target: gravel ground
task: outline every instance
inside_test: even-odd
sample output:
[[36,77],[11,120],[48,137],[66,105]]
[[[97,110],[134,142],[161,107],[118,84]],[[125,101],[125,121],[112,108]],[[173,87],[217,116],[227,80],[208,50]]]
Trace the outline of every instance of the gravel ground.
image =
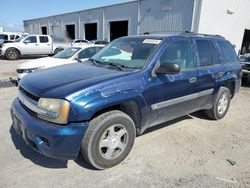
[[[199,188],[204,187],[250,187],[250,116],[249,112],[250,108],[250,86],[244,86],[241,91],[233,100],[229,111],[226,117],[219,121],[211,121],[206,119],[202,113],[196,113],[158,126],[151,129],[141,136],[137,137],[135,144],[130,154],[124,162],[113,168],[101,171],[92,169],[80,156],[76,161],[61,161],[50,159],[39,154],[26,145],[20,137],[15,132],[11,126],[12,123],[9,111],[12,100],[17,96],[17,87],[0,89],[0,102],[1,106],[0,111],[0,136],[1,140],[0,155],[0,187],[15,187],[19,188],[36,187],[119,187],[195,187]],[[6,72],[13,69],[0,61],[0,71]]]

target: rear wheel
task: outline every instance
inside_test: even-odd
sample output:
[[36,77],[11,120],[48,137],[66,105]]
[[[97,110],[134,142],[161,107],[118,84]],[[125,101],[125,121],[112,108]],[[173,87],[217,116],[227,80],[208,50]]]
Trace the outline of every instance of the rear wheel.
[[136,133],[134,123],[132,119],[126,114],[120,111],[111,111],[106,113],[102,114],[91,120],[88,128],[83,140],[81,147],[81,152],[84,158],[93,166],[98,169],[104,169],[112,167],[118,164],[125,159],[131,150],[133,145]]
[[19,52],[17,51],[19,50],[13,49],[7,49],[6,53],[5,54],[6,59],[11,60],[18,60],[20,56]]
[[226,114],[229,108],[231,99],[231,95],[229,89],[222,86],[218,92],[215,97],[215,101],[213,107],[210,109],[205,111],[205,112],[209,118],[211,118],[213,120],[218,120],[223,118]]
[[54,52],[53,56],[54,55],[58,53],[64,49],[61,49],[57,48]]

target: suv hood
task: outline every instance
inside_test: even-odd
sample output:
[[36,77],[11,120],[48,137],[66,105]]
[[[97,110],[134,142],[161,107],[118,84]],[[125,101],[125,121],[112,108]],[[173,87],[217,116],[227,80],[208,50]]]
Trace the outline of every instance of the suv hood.
[[129,74],[129,72],[122,72],[114,70],[84,64],[76,63],[77,64],[72,64],[51,68],[33,73],[26,76],[20,81],[20,86],[27,91],[32,94],[38,97],[63,98],[66,98],[67,96],[86,88],[104,81],[118,77],[124,75]]
[[64,59],[49,57],[46,57],[42,58],[36,59],[29,61],[28,61],[17,66],[17,69],[29,69],[42,67],[44,68],[56,66],[66,64],[72,62],[72,60],[70,59]]

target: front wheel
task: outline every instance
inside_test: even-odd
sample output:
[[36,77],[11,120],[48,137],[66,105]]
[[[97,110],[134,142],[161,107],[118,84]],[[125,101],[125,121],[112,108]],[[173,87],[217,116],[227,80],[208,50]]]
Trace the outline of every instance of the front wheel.
[[135,127],[133,120],[126,114],[120,111],[113,111],[107,112],[98,116],[89,122],[89,126],[85,134],[81,147],[81,152],[84,158],[93,166],[98,169],[106,169],[114,166],[118,164],[125,159],[131,150],[134,143],[135,138],[136,134]]
[[229,108],[231,99],[231,95],[229,89],[225,87],[221,87],[215,97],[215,101],[213,107],[210,109],[205,111],[205,112],[209,118],[211,118],[213,120],[218,120],[223,118],[226,114]]
[[19,52],[15,49],[7,49],[5,55],[6,59],[9,60],[18,60],[20,56]]

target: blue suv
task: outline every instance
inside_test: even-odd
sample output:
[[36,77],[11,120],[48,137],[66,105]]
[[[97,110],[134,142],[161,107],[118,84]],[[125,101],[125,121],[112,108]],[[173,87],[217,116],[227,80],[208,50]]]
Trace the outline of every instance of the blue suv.
[[231,99],[239,90],[241,83],[241,68],[236,54],[230,42],[221,36],[217,36],[188,33],[175,35],[150,35],[123,37],[112,42],[104,48],[87,62],[62,66],[40,71],[27,76],[20,82],[18,96],[13,102],[11,109],[14,129],[23,137],[25,142],[37,151],[49,157],[66,160],[76,158],[80,152],[85,159],[97,169],[105,169],[116,165],[125,159],[133,146],[136,135],[140,135],[148,128],[202,109],[211,119],[216,120],[223,118],[227,113]]

